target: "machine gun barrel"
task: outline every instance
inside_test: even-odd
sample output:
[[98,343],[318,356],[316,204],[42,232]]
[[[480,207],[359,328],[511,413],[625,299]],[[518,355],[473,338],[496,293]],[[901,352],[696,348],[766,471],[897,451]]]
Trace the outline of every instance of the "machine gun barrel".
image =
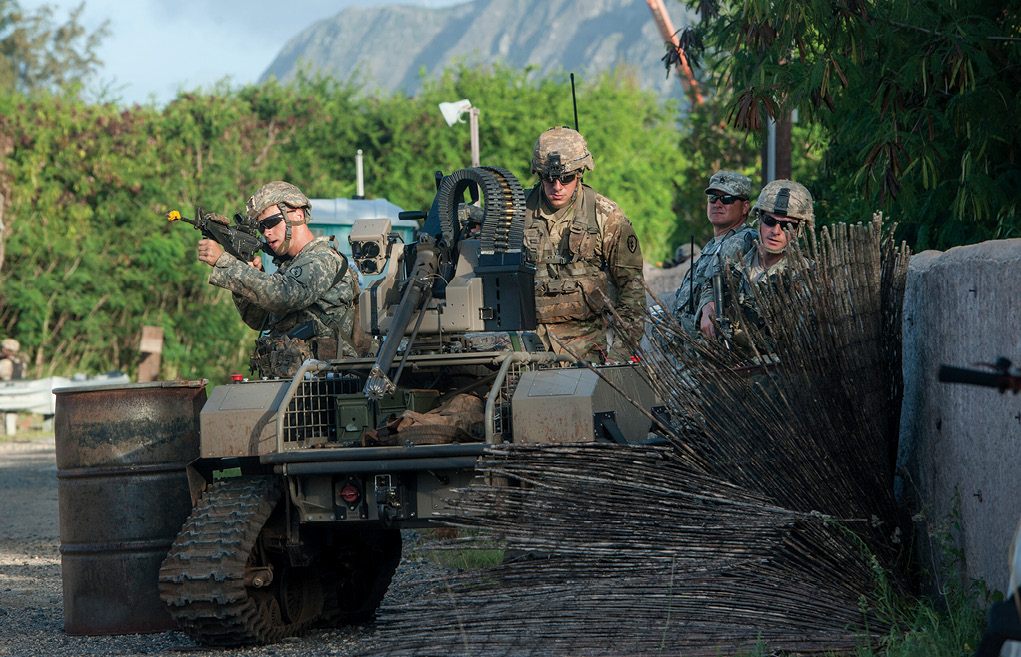
[[404,294],[397,308],[374,364],[367,379],[363,392],[369,399],[378,400],[396,389],[396,383],[389,378],[389,372],[394,362],[400,344],[415,312],[422,311],[431,296],[431,288],[439,266],[440,254],[433,244],[421,241],[418,245],[416,261],[411,274],[407,280]]
[[967,384],[998,389],[1002,393],[1009,389],[1016,394],[1021,390],[1021,373],[1010,371],[1011,361],[1005,358],[999,358],[996,363],[990,365],[991,371],[978,370],[941,365],[938,372],[938,380],[942,382]]

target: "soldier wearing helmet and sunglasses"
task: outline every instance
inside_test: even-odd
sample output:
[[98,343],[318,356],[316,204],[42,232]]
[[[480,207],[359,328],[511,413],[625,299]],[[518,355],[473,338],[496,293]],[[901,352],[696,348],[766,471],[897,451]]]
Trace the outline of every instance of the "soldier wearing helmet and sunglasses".
[[702,323],[707,321],[710,326],[715,313],[711,286],[707,285],[721,263],[738,260],[754,245],[755,231],[747,222],[750,204],[751,180],[742,174],[731,171],[719,171],[712,176],[705,191],[707,198],[707,217],[713,227],[713,238],[706,243],[675,295],[673,315],[689,335],[696,336]]
[[[757,242],[743,257],[743,271],[736,289],[736,302],[744,320],[760,325],[758,310],[755,305],[751,286],[787,272],[790,260],[786,257],[791,243],[797,240],[814,221],[813,198],[807,188],[792,180],[780,179],[768,183],[762,190],[752,209],[752,216],[758,221]],[[715,327],[711,324],[702,328],[708,337],[716,337]]]
[[250,366],[264,377],[291,377],[306,358],[328,359],[358,355],[353,336],[356,326],[356,301],[360,290],[356,276],[348,266],[347,259],[333,248],[328,238],[316,238],[306,224],[312,219],[309,199],[295,186],[281,180],[264,184],[247,202],[247,215],[259,225],[278,271],[266,274],[259,256],[247,264],[224,252],[216,240],[202,239],[198,246],[198,259],[213,267],[209,283],[230,290],[243,322],[260,332]]
[[536,141],[531,162],[531,171],[539,176],[539,183],[527,194],[524,244],[537,268],[535,280],[537,331],[549,347],[558,352],[563,350],[551,335],[567,343],[575,354],[590,358],[598,352],[610,360],[627,361],[632,355],[620,337],[611,335],[605,298],[611,302],[625,323],[624,329],[637,344],[644,330],[645,292],[643,282],[643,257],[634,228],[621,209],[611,200],[597,193],[582,181],[585,170],[594,170],[594,160],[581,133],[565,127],[556,127],[542,133]]

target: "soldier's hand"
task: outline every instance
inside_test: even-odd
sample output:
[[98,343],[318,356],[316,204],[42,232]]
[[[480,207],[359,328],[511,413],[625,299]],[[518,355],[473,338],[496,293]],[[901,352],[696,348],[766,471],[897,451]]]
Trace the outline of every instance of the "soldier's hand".
[[710,302],[702,307],[699,326],[704,335],[710,339],[716,339],[716,330],[714,321],[716,316],[714,302]]
[[260,271],[264,270],[263,268],[261,256],[255,256],[253,260],[249,264],[256,269]]
[[222,247],[214,240],[206,239],[201,239],[198,243],[197,252],[198,260],[212,266],[214,266],[219,257],[224,252]]

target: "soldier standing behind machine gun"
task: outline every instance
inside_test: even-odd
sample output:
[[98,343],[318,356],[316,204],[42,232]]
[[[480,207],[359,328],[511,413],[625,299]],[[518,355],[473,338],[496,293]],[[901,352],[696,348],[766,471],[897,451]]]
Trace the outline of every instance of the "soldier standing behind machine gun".
[[358,356],[353,335],[357,325],[356,307],[359,285],[344,256],[334,249],[327,237],[315,238],[306,224],[312,219],[309,199],[295,186],[279,180],[262,186],[247,202],[247,216],[257,223],[278,268],[273,274],[265,273],[259,256],[246,263],[229,254],[213,239],[200,240],[197,251],[199,260],[213,267],[209,280],[210,284],[230,290],[242,320],[249,326],[267,334],[258,338],[249,366],[265,377],[291,377],[306,358],[328,359]]
[[[724,263],[717,268],[703,293],[712,295],[714,301],[709,303],[703,313],[700,329],[708,338],[716,339],[718,326],[723,329],[722,339],[747,344],[747,337],[739,327],[744,322],[761,329],[763,324],[751,289],[753,284],[759,284],[771,277],[785,275],[791,262],[786,256],[791,242],[804,234],[805,227],[811,225],[814,220],[813,199],[807,188],[797,182],[782,179],[772,181],[763,188],[752,209],[752,215],[758,221],[757,240],[742,258],[742,268],[739,272],[733,263]],[[724,312],[717,317],[716,308],[721,307],[724,301],[722,278],[725,271],[730,271],[737,286],[732,286],[738,311],[732,320]]]
[[539,176],[539,183],[527,194],[524,245],[536,265],[535,284],[537,331],[547,346],[562,354],[563,349],[554,337],[566,343],[578,357],[591,358],[597,353],[610,360],[626,362],[632,355],[621,338],[611,339],[611,331],[604,315],[606,298],[613,304],[624,323],[623,328],[637,345],[644,331],[645,293],[643,279],[643,257],[633,226],[616,203],[597,193],[582,180],[585,170],[594,170],[594,160],[581,133],[565,127],[555,127],[541,134],[535,143],[530,170]]

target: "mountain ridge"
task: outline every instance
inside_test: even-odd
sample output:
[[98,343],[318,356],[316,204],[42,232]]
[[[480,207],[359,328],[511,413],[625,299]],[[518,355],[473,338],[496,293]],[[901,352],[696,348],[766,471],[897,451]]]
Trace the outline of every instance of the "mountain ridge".
[[[683,89],[675,74],[667,78],[661,59],[666,50],[645,0],[470,0],[462,4],[435,9],[406,6],[385,6],[344,9],[335,16],[317,21],[285,43],[284,47],[260,78],[261,82],[273,77],[285,82],[294,78],[302,67],[360,85],[366,94],[402,93],[415,96],[422,88],[421,70],[434,77],[458,61],[470,66],[498,63],[515,68],[534,67],[541,76],[558,71],[575,71],[581,76],[593,76],[622,64],[634,70],[641,86],[665,98],[683,98]],[[692,16],[675,6],[673,19],[678,30],[689,24]]]

